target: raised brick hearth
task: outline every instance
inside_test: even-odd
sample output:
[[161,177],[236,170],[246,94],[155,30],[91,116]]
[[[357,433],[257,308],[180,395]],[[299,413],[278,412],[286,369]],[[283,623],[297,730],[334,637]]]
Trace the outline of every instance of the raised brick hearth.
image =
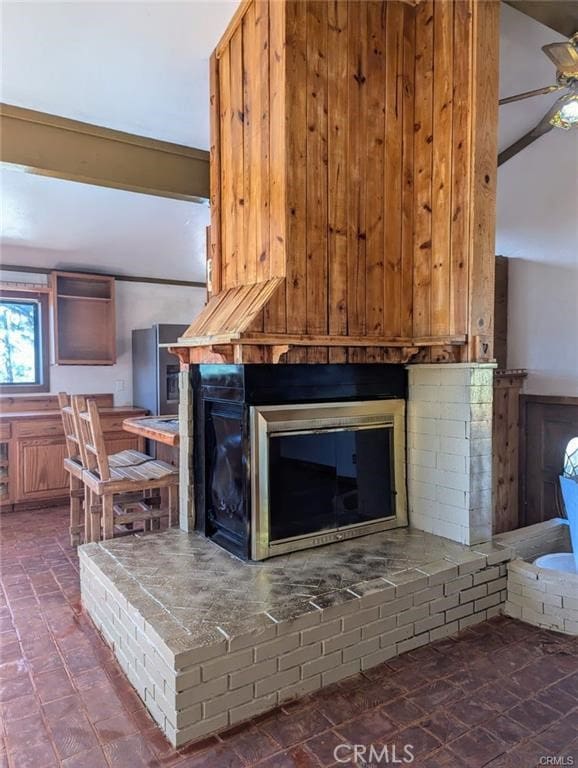
[[243,563],[201,536],[174,530],[84,546],[80,550],[82,602],[111,647],[125,672],[168,739],[177,746],[227,728],[273,708],[497,615],[505,599],[507,549],[486,544],[471,548],[419,531],[400,529],[251,564]]

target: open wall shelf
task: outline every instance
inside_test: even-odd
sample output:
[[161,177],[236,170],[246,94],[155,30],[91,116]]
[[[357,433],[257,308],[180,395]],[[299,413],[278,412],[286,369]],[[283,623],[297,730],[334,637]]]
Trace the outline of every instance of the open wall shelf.
[[51,291],[53,314],[55,362],[61,365],[111,365],[116,362],[115,298],[113,278],[103,276],[61,272],[53,272],[51,276]]

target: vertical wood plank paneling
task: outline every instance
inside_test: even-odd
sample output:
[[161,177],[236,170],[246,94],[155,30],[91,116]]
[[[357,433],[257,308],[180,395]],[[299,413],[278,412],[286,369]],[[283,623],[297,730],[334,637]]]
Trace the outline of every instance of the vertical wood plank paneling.
[[256,41],[258,49],[258,67],[261,74],[259,88],[259,95],[260,125],[258,138],[260,158],[259,162],[262,194],[260,202],[257,271],[257,279],[263,278],[265,272],[262,265],[269,263],[270,245],[270,232],[269,213],[271,193],[270,154],[270,85],[269,62],[269,4],[267,0],[255,0]]
[[450,326],[450,243],[452,134],[453,34],[453,3],[435,3],[434,8],[434,73],[433,90],[434,98],[433,121],[433,132],[435,147],[433,158],[432,183],[432,208],[434,212],[432,223],[432,268],[431,291],[431,334],[435,336],[448,334]]
[[219,293],[221,289],[221,156],[222,150],[220,136],[220,105],[219,64],[215,52],[210,57],[210,133],[211,137],[210,152],[210,193],[211,221],[209,247],[209,256],[211,263],[210,295]]
[[473,2],[473,61],[471,75],[473,84],[472,107],[473,142],[471,150],[473,154],[471,186],[469,196],[471,221],[470,225],[469,318],[468,351],[470,360],[492,359],[493,355],[493,304],[496,184],[497,176],[497,129],[499,72],[498,67],[498,47],[500,3],[496,0],[487,0],[483,3]]
[[403,114],[402,133],[402,216],[401,269],[401,336],[411,338],[413,329],[413,285],[414,281],[413,266],[414,179],[414,80],[415,62],[414,58],[415,42],[415,12],[413,8],[405,6],[404,11],[403,48],[403,85],[402,110]]
[[244,207],[245,203],[244,174],[244,129],[242,27],[239,27],[232,36],[229,47],[230,51],[231,135],[233,191],[232,214],[233,246],[231,272],[232,285],[241,285],[247,283],[247,264],[246,255],[243,251],[244,233]]
[[241,22],[242,32],[243,82],[243,173],[244,201],[243,260],[245,267],[244,279],[250,283],[257,282],[257,232],[260,209],[261,189],[260,156],[258,144],[259,118],[259,82],[264,75],[259,70],[257,56],[255,7],[257,3],[251,2]]
[[[307,32],[307,212],[307,333],[326,334],[328,327],[328,313],[327,276],[328,272],[327,249],[327,22],[327,4],[322,0],[312,0],[306,4]],[[323,355],[316,349],[309,349],[308,362],[323,362]]]
[[269,147],[270,169],[270,247],[271,255],[269,269],[265,271],[266,277],[281,277],[285,275],[286,197],[286,160],[285,139],[286,135],[285,104],[286,77],[285,38],[285,3],[272,2],[269,6],[269,54],[268,61],[270,105],[270,138]]
[[222,253],[221,278],[222,289],[226,290],[234,285],[233,275],[234,261],[234,228],[235,214],[233,180],[233,151],[231,133],[231,100],[230,77],[230,53],[228,45],[223,51],[219,60],[220,113],[221,117],[221,240]]
[[472,41],[472,0],[454,3],[453,91],[452,167],[451,238],[451,301],[450,334],[467,334],[468,224],[469,223],[467,200],[470,183],[470,109],[471,87],[470,76]]
[[[348,139],[348,114],[347,59],[342,53],[347,50],[348,26],[348,0],[330,0],[327,10],[328,18],[328,198],[328,329],[329,335],[347,335],[347,303],[348,211],[347,207]],[[344,348],[329,349],[329,362],[337,363],[346,362],[347,354]]]
[[[269,39],[268,52],[270,128],[269,149],[271,195],[270,199],[271,227],[270,232],[271,256],[268,277],[280,277],[286,275],[287,219],[286,133],[286,24],[284,3],[273,3],[269,9]],[[265,330],[274,333],[281,333],[287,331],[286,292],[278,289],[265,309]]]
[[[348,4],[349,29],[348,36],[349,133],[348,138],[349,183],[348,206],[350,220],[348,230],[348,272],[347,276],[348,326],[349,333],[353,335],[366,334],[365,296],[366,292],[366,178],[367,156],[367,125],[363,116],[367,114],[367,4],[351,0]],[[351,348],[349,355],[350,362],[355,361],[358,352]]]
[[[366,163],[367,173],[366,190],[367,198],[366,221],[366,306],[367,332],[369,336],[383,336],[384,328],[384,258],[384,230],[385,154],[386,150],[384,138],[386,105],[385,96],[387,43],[386,38],[386,15],[387,3],[369,2],[367,6],[368,49],[367,80],[367,154]],[[373,349],[370,354],[373,358],[379,353]]]
[[414,180],[415,189],[414,208],[414,289],[413,293],[414,315],[414,336],[429,336],[431,332],[430,312],[431,300],[430,293],[431,281],[432,229],[432,187],[433,101],[433,4],[431,0],[426,0],[418,6],[416,13],[415,111]]
[[401,159],[402,151],[402,118],[403,84],[401,74],[403,67],[403,4],[398,2],[387,3],[387,21],[386,44],[387,59],[386,82],[385,157],[385,211],[384,332],[386,336],[395,337],[400,335],[401,315],[401,239],[402,173]]
[[[287,43],[286,47],[287,69],[286,100],[287,122],[292,128],[287,134],[287,210],[288,270],[286,288],[287,312],[287,329],[289,333],[301,333],[306,327],[307,302],[306,235],[307,190],[306,181],[307,139],[307,92],[303,85],[307,78],[306,57],[307,46],[305,4],[300,0],[288,0],[286,7],[286,25]],[[306,349],[291,349],[287,356],[288,362],[306,362]]]

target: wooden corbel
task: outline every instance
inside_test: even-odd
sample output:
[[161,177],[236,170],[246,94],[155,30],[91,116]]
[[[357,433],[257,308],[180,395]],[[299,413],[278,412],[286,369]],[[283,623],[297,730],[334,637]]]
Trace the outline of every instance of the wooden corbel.
[[416,346],[408,346],[406,347],[402,347],[401,354],[401,360],[400,362],[404,363],[408,363],[412,359],[420,352],[420,348]]

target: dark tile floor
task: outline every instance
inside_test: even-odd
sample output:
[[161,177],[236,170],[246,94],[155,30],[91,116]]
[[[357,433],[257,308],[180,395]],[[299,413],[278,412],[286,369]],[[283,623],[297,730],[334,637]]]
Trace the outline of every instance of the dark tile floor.
[[578,765],[578,640],[538,630],[505,618],[496,618],[452,638],[408,654],[222,735],[185,749],[173,750],[153,723],[99,635],[81,609],[76,554],[68,544],[66,509],[54,509],[5,514],[0,517],[2,590],[0,594],[0,768],[132,768],[170,766],[185,768],[300,768],[354,764],[352,744],[368,749],[373,745],[378,754],[360,753],[359,765],[400,765],[408,745],[416,758],[410,764],[419,768],[530,768],[548,764],[547,757],[566,759],[558,765]]

